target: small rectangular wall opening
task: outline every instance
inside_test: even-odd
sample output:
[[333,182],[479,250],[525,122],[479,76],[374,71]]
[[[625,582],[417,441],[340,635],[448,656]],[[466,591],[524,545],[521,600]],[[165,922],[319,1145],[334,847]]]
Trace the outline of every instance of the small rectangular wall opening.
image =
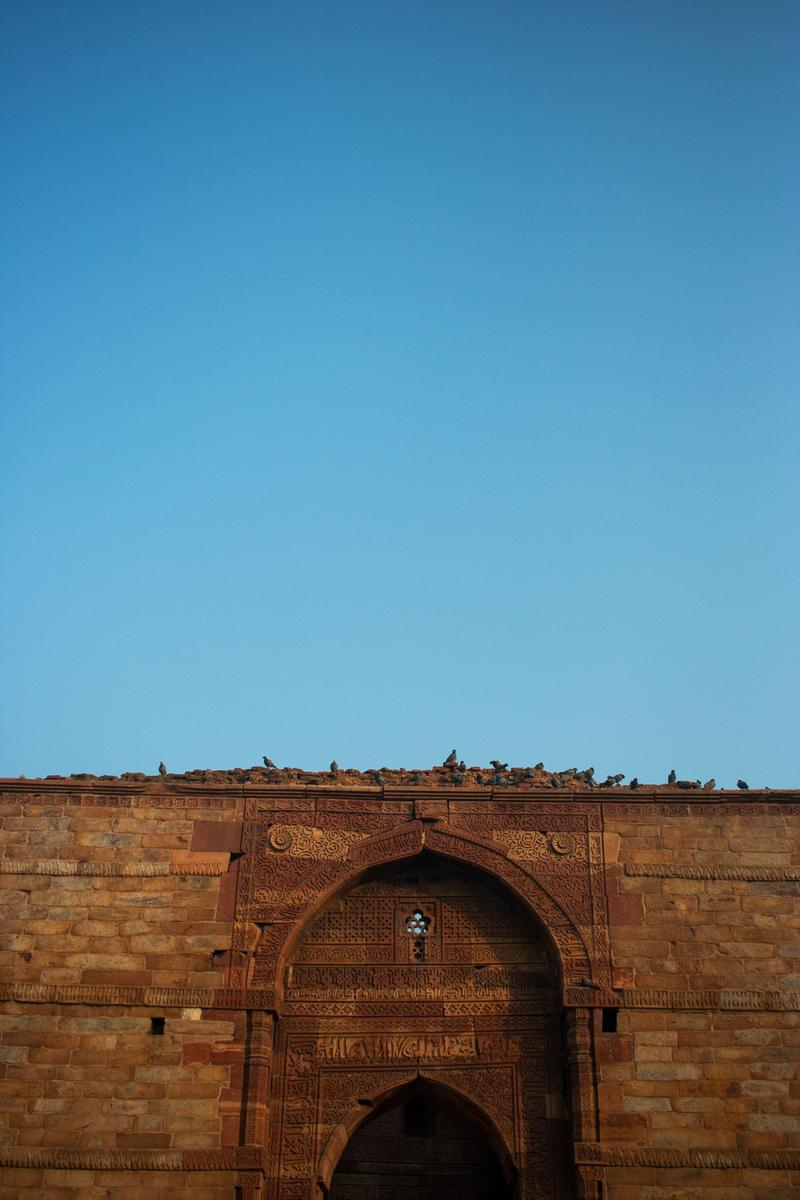
[[150,1033],[153,1035],[163,1035],[165,1030],[165,1017],[150,1017]]
[[616,1033],[618,1026],[618,1008],[602,1008],[602,1020],[601,1029],[603,1033]]

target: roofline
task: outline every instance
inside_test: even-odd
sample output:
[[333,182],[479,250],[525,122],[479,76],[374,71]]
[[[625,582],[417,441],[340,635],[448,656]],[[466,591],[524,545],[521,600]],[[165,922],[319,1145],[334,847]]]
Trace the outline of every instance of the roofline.
[[75,793],[116,796],[154,796],[163,800],[171,796],[206,796],[223,794],[252,797],[321,797],[348,796],[392,800],[412,799],[424,794],[456,800],[492,800],[569,801],[577,803],[673,803],[687,805],[706,804],[710,802],[775,804],[800,803],[800,789],[714,789],[681,789],[666,785],[642,785],[633,790],[626,786],[569,788],[534,786],[512,783],[506,786],[483,785],[463,786],[429,780],[378,784],[363,777],[359,779],[343,774],[337,782],[290,780],[213,779],[199,780],[182,776],[152,777],[134,780],[111,777],[0,778],[0,791],[9,794],[47,793],[54,798]]

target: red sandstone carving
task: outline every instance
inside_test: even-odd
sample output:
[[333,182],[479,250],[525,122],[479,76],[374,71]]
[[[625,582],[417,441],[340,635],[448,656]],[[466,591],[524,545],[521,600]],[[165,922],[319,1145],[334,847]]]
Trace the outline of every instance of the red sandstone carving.
[[[195,1069],[201,1091],[204,1064],[225,1075],[214,1103],[220,1121],[201,1146],[156,1129],[105,1131],[100,1114],[77,1147],[52,1143],[68,1117],[22,1093],[25,1121],[8,1127],[21,1144],[0,1151],[0,1164],[12,1169],[226,1172],[245,1200],[310,1200],[318,1181],[329,1186],[341,1152],[372,1104],[384,1104],[418,1080],[455,1098],[493,1137],[497,1156],[523,1198],[614,1198],[614,1172],[691,1168],[713,1196],[713,1172],[800,1172],[800,1133],[792,1124],[798,1079],[792,1032],[800,1004],[790,931],[780,935],[800,885],[797,796],[689,797],[660,789],[603,799],[589,789],[541,792],[548,780],[511,775],[504,786],[453,785],[439,769],[416,786],[398,773],[379,788],[372,777],[341,774],[336,783],[297,773],[232,773],[220,778],[12,782],[4,795],[5,813],[24,808],[40,831],[63,814],[102,831],[112,819],[157,839],[156,819],[186,822],[180,843],[153,842],[110,858],[77,826],[75,852],[61,838],[48,849],[20,839],[11,816],[7,857],[0,860],[16,957],[0,997],[9,1014],[66,1022],[140,1021],[146,1039],[144,1009],[166,1014],[167,1027],[186,1024],[181,1062]],[[700,1146],[658,1145],[659,1127],[629,1106],[652,1079],[660,1099],[718,1095],[697,1051],[709,1027],[717,1044],[741,1030],[754,1036],[726,1044],[771,1089],[768,1109],[730,1077],[731,1116],[699,1129]],[[3,1039],[10,1083],[36,1081],[39,1054],[58,1080],[63,1065],[54,1024],[50,1046]],[[28,900],[39,911],[30,922],[58,923],[56,910],[78,913],[54,939],[52,962],[38,971],[39,938],[14,922]],[[127,909],[148,898],[176,901],[170,919],[151,931]],[[137,1066],[123,1067],[129,1031],[106,1071],[130,1070],[131,1087],[168,1087],[168,1075],[136,1080]],[[102,922],[118,907],[128,931],[113,954]],[[79,915],[85,889],[106,889],[99,911]],[[77,1078],[99,1055],[76,1048],[68,1071]],[[215,931],[206,952],[190,948],[204,926]],[[64,948],[72,936],[78,973],[70,976]],[[45,1144],[23,1144],[28,1129],[49,1136]],[[46,906],[50,887],[71,903]],[[233,1033],[203,1035],[225,1019]],[[715,845],[726,838],[725,861],[714,861]],[[725,959],[709,948],[718,929]]]

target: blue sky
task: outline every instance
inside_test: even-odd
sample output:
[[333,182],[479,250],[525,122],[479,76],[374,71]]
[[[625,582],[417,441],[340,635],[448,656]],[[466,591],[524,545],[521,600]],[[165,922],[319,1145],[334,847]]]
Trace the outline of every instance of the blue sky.
[[660,781],[674,765],[679,775],[798,788],[798,385],[800,8],[792,1],[563,2],[105,3],[6,0],[2,8],[3,211],[2,376],[2,775],[250,765],[265,752],[282,764],[426,767],[457,747],[466,760],[587,766]]

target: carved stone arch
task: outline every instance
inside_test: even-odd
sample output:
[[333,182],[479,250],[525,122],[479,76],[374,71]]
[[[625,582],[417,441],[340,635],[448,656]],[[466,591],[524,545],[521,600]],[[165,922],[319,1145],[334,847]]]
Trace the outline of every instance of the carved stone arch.
[[320,892],[290,927],[278,951],[275,966],[276,1003],[280,1006],[283,996],[286,966],[305,931],[327,904],[356,885],[368,870],[418,855],[425,850],[466,865],[473,866],[503,883],[532,917],[542,933],[561,986],[575,985],[583,976],[592,974],[592,956],[584,937],[564,909],[539,880],[510,859],[504,848],[471,832],[441,822],[429,823],[416,820],[353,844],[335,880]]
[[[295,856],[271,883],[277,919],[265,924],[266,936],[256,954],[259,979],[276,981],[275,1038],[271,1077],[261,1084],[251,1070],[246,1080],[248,1144],[268,1145],[277,1183],[273,1200],[306,1200],[329,1183],[344,1146],[365,1118],[364,1098],[388,1096],[420,1076],[460,1093],[491,1120],[517,1172],[513,1187],[521,1200],[574,1200],[578,1185],[570,1170],[570,1144],[596,1142],[597,1114],[592,1011],[575,1009],[559,984],[574,984],[591,971],[591,928],[570,907],[572,893],[559,894],[551,881],[562,860],[511,858],[512,849],[470,830],[423,818],[349,844],[336,859]],[[409,897],[418,901],[432,921],[429,943],[414,966],[415,946],[405,936]],[[256,1119],[260,1104],[281,1114],[267,1137]],[[505,1190],[499,1155],[496,1163],[498,1195]],[[381,1119],[392,1129],[400,1116],[387,1111]],[[547,848],[546,835],[522,847]],[[341,1170],[343,1183],[353,1153],[348,1152]],[[365,1136],[376,1143],[387,1134],[382,1130]],[[484,1143],[487,1160],[498,1138]]]
[[412,1093],[412,1089],[421,1082],[429,1093],[441,1096],[458,1111],[479,1126],[486,1136],[499,1164],[507,1185],[511,1190],[516,1180],[518,1171],[513,1154],[505,1138],[492,1117],[478,1101],[450,1083],[432,1077],[424,1072],[416,1071],[409,1074],[407,1078],[386,1088],[379,1088],[370,1095],[360,1098],[330,1133],[322,1149],[317,1166],[316,1181],[318,1197],[327,1196],[335,1170],[347,1145],[364,1124]]

